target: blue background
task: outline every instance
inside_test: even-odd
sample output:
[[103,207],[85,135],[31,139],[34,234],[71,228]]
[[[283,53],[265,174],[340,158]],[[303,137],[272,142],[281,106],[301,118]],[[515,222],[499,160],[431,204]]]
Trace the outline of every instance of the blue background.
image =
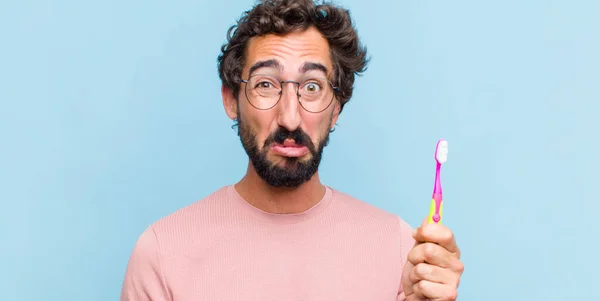
[[[443,168],[446,224],[456,232],[466,266],[458,300],[600,300],[598,286],[598,210],[599,122],[595,119],[600,111],[600,1],[370,1],[348,0],[339,2],[351,10],[359,31],[372,56],[370,70],[357,80],[355,96],[345,108],[325,155],[321,173],[324,183],[399,215],[415,227],[428,211],[434,172],[433,152],[437,138],[448,138],[450,147],[449,161]],[[227,29],[253,3],[249,1],[35,1],[4,1],[0,6],[0,288],[3,300],[117,300],[129,254],[140,232],[154,221],[205,196],[224,185],[234,183],[244,174],[247,158],[222,107],[215,61]]]

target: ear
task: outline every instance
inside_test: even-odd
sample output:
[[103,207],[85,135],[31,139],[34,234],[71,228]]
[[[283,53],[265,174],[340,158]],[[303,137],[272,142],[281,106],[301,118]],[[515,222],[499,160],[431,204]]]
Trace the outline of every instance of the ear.
[[332,130],[335,126],[339,117],[341,107],[338,101],[335,101],[334,106],[332,113],[332,120],[331,124],[332,128],[329,130]]
[[232,90],[223,85],[222,86],[222,99],[225,111],[229,118],[233,120],[238,117],[237,114],[237,101],[234,96]]

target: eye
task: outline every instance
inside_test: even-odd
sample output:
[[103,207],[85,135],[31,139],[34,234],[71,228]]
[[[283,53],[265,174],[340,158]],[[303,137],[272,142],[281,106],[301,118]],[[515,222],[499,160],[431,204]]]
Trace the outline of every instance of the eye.
[[255,86],[255,88],[264,89],[274,88],[273,84],[267,81],[261,81],[263,82],[258,82]]
[[321,88],[321,86],[316,82],[309,82],[304,85],[304,91],[308,93],[316,93],[320,92]]

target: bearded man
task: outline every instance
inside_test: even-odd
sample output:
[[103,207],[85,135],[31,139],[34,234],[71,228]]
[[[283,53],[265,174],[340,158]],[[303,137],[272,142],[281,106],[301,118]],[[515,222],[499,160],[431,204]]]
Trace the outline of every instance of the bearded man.
[[309,0],[279,1],[260,1],[232,27],[218,60],[223,106],[228,117],[237,122],[239,138],[249,158],[246,174],[236,183],[219,189],[208,196],[157,221],[142,233],[133,250],[126,272],[121,297],[123,301],[157,300],[264,301],[342,301],[455,300],[463,268],[458,247],[451,231],[443,225],[425,223],[414,230],[401,218],[321,183],[318,168],[331,131],[344,107],[351,98],[355,75],[365,71],[368,60],[347,10],[331,4],[316,4]]

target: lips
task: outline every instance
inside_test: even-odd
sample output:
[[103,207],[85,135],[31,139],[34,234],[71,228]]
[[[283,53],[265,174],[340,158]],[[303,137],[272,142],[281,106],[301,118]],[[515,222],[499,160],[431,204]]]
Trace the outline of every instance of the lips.
[[306,155],[309,151],[307,147],[302,145],[296,144],[294,140],[287,139],[282,143],[277,143],[273,144],[272,149],[275,153],[281,156],[290,157],[300,157]]

